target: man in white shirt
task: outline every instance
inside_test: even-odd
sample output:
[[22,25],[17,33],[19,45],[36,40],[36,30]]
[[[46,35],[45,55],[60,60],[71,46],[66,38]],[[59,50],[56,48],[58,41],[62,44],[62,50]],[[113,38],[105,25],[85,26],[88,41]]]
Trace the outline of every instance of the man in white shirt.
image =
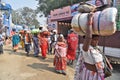
[[58,30],[53,30],[53,34],[51,35],[51,39],[50,50],[50,54],[51,54],[55,53],[52,51],[54,51],[54,47],[57,41],[58,36],[57,31]]

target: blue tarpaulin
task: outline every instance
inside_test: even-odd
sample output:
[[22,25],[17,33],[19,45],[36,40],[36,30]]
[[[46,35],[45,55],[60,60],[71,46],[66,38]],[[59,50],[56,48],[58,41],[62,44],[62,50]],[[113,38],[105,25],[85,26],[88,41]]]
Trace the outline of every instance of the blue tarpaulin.
[[11,14],[12,8],[10,4],[2,3],[0,3],[0,10],[1,10],[5,11],[3,10],[8,11],[8,14],[3,14],[4,18],[3,16],[3,23],[6,27],[7,25],[7,32],[6,32],[9,37],[11,29],[10,23],[11,21]]
[[12,8],[10,4],[4,4],[6,5],[0,4],[0,10],[11,10]]

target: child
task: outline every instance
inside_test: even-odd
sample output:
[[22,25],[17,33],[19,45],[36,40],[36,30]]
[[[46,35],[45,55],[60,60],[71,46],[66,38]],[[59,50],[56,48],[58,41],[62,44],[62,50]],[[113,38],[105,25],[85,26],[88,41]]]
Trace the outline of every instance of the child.
[[56,72],[61,73],[64,75],[66,75],[66,71],[64,70],[66,70],[66,66],[67,60],[66,55],[67,49],[67,45],[63,36],[64,35],[59,35],[58,40],[55,46],[55,51],[54,64]]

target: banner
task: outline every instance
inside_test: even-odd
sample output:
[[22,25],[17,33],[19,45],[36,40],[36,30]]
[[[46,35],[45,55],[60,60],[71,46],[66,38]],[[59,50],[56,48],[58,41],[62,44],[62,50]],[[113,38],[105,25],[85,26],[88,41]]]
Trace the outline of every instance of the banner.
[[51,18],[51,20],[61,19],[64,18],[71,17],[71,11],[70,6],[65,6],[67,7],[63,7],[58,9],[51,10],[50,14]]

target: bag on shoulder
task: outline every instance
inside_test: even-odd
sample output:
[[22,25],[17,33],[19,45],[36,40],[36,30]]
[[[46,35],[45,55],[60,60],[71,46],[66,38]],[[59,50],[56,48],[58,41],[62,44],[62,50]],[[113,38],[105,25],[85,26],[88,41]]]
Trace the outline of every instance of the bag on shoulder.
[[104,67],[104,72],[105,76],[104,77],[106,78],[112,76],[112,71],[113,69],[109,61],[105,55],[103,53],[103,57]]
[[103,68],[104,72],[104,78],[106,78],[112,76],[112,72],[113,68],[105,54],[98,48],[96,46],[95,49],[98,49],[100,52],[103,58],[104,66],[104,70]]

